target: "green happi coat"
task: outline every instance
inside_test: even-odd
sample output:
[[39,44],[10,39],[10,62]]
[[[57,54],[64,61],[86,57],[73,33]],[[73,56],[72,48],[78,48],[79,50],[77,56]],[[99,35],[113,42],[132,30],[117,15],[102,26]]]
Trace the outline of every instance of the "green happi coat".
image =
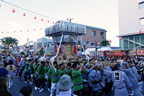
[[51,82],[53,83],[57,83],[58,81],[60,76],[59,75],[57,71],[58,71],[58,68],[56,68],[56,73],[52,67],[51,67],[48,72],[49,77],[51,77]]
[[65,68],[65,74],[69,75],[71,78],[71,75],[72,69],[68,70],[70,69]]
[[58,69],[58,73],[60,77],[65,74],[65,70]]
[[74,84],[73,89],[74,87],[74,91],[78,91],[82,89],[83,89],[83,84],[82,75],[80,70],[73,70],[71,76],[72,74],[72,79]]
[[24,68],[24,72],[27,73],[29,72],[29,64],[26,64]]
[[36,69],[36,74],[37,74],[39,79],[44,79],[45,77],[45,73],[44,66],[41,71],[41,66],[38,66],[37,71]]
[[30,67],[31,73],[30,72],[31,76],[34,72],[34,64],[32,63],[30,63]]

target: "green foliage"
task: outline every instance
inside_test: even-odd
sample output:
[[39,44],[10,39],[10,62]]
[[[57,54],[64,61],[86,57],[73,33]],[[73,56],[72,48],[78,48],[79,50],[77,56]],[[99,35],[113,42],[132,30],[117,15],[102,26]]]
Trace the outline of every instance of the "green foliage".
[[41,48],[40,53],[40,55],[44,55],[45,51],[44,52],[43,48]]
[[7,47],[9,49],[10,46],[12,46],[16,45],[17,47],[18,43],[18,40],[14,38],[10,37],[5,37],[2,41],[2,45],[4,45],[6,49]]
[[20,54],[24,55],[26,53],[22,52]]
[[101,46],[110,46],[110,42],[108,40],[104,40],[101,42]]

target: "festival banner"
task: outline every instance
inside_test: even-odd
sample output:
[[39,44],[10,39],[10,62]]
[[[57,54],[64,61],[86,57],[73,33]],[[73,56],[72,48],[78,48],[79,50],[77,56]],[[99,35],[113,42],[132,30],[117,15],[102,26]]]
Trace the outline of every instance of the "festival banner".
[[138,49],[137,51],[135,50],[130,50],[129,53],[130,56],[135,55],[140,55],[144,56],[144,49]]
[[[97,51],[97,56],[104,56],[104,52],[102,51]],[[89,52],[89,55],[92,56],[96,56],[96,51],[93,51]]]

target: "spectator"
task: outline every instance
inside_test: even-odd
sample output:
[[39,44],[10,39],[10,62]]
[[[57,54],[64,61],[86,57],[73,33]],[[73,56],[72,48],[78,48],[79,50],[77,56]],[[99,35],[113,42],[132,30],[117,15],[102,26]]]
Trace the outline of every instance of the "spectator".
[[58,87],[60,91],[58,96],[73,96],[75,95],[71,95],[71,90],[70,89],[72,88],[73,84],[71,79],[70,76],[66,75],[63,75],[60,79],[57,85],[57,87]]
[[6,69],[8,72],[9,84],[8,88],[10,88],[13,84],[13,79],[16,69],[15,65],[13,65],[13,61],[11,60],[10,59],[9,64],[6,68]]
[[0,62],[0,77],[2,77],[6,78],[6,77],[8,73],[8,72],[4,67],[4,63],[2,62]]
[[5,78],[1,77],[0,78],[0,96],[13,96],[11,94],[7,89],[7,80]]
[[26,87],[22,87],[20,90],[20,96],[33,96],[32,87],[30,86],[25,86]]

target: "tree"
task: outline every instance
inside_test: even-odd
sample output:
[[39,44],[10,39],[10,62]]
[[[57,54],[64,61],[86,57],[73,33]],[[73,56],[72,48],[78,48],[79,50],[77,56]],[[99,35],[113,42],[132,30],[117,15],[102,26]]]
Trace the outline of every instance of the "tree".
[[40,53],[40,55],[44,55],[45,51],[44,52],[43,48],[41,48]]
[[101,42],[101,46],[110,46],[110,42],[108,40],[104,40]]
[[6,49],[7,47],[9,50],[10,45],[11,46],[17,45],[16,46],[18,45],[18,40],[14,38],[10,37],[6,37],[2,39],[2,45],[4,45]]

